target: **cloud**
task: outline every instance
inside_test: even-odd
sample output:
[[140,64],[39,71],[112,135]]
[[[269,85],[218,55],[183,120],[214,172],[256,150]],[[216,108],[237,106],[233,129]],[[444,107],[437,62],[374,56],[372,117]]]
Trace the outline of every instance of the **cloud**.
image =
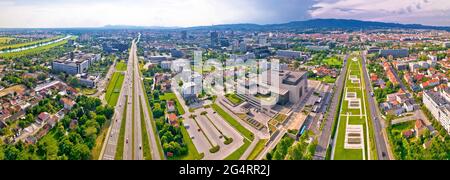
[[0,27],[72,27],[101,26],[109,24],[119,24],[149,26],[192,26],[231,23],[278,23],[296,20],[303,20],[310,17],[308,11],[313,4],[314,0],[205,0],[94,0],[41,0],[37,1],[33,0],[6,0],[1,2],[2,11],[0,11]]
[[450,0],[444,0],[38,0],[0,0],[0,27],[97,27],[112,24],[147,26],[191,26],[236,23],[257,23],[262,24],[281,23],[316,18],[336,18],[409,23],[418,23],[430,25],[445,25],[450,26]]
[[367,20],[391,22],[410,23],[417,23],[429,25],[437,25],[450,26],[450,1],[446,0],[382,0],[384,1],[376,0],[337,0],[333,1],[318,1],[309,11],[313,18],[335,18],[354,19]]

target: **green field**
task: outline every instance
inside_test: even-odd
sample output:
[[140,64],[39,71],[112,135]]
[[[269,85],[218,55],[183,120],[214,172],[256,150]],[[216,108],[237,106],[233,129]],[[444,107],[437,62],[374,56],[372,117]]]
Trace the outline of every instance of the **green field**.
[[[65,40],[44,46],[39,47],[22,51],[18,52],[15,52],[0,54],[1,59],[2,58],[6,58],[6,59],[23,57],[24,56],[29,56],[38,54],[46,52],[53,48],[64,45],[68,42],[68,39]],[[76,39],[76,37],[72,37],[71,39]]]
[[343,60],[337,57],[330,57],[332,58],[328,58],[323,61],[324,64],[331,67],[336,67],[338,68],[343,66]]
[[117,71],[126,71],[127,69],[127,64],[123,61],[121,61],[117,63],[116,68]]
[[334,78],[330,76],[327,76],[323,77],[316,77],[311,79],[319,81],[326,83],[334,83],[336,82],[336,78]]
[[160,96],[160,100],[165,101],[172,100],[170,101],[175,101],[176,103],[176,107],[179,114],[180,115],[184,115],[185,113],[185,111],[183,107],[182,106],[174,93],[165,93],[164,95]]
[[[52,41],[63,38],[65,36],[55,36],[57,37],[48,38],[40,40],[27,42],[26,43],[22,43],[9,45],[4,45],[0,46],[0,50],[11,49],[15,49],[19,48],[32,46],[37,44],[44,43]],[[8,40],[7,38],[6,40],[2,40],[4,41]],[[3,39],[5,39],[4,37]],[[9,40],[11,40],[10,38]]]
[[247,159],[248,160],[253,160],[257,158],[257,157],[262,151],[265,147],[265,145],[268,141],[267,139],[263,139],[259,141],[258,142],[255,147],[250,154]]
[[112,77],[110,81],[106,92],[105,99],[111,107],[112,106],[116,106],[120,93],[123,84],[124,78],[125,78],[123,74],[118,72],[115,72]]
[[6,37],[0,37],[0,44],[6,44],[10,42],[10,41],[15,39],[16,38]]
[[[122,160],[123,158],[124,145],[125,141],[125,136],[126,120],[127,104],[129,103],[125,103],[122,120],[120,129],[119,136],[117,143],[116,151],[115,156],[115,160]],[[125,102],[127,102],[127,96],[125,99]]]
[[[334,155],[333,159],[338,160],[354,160],[371,159],[375,159],[376,151],[374,148],[373,135],[370,122],[370,113],[368,110],[368,97],[365,90],[364,82],[364,78],[362,75],[362,70],[361,59],[357,55],[353,55],[348,61],[349,65],[345,83],[345,87],[343,95],[341,98],[341,106],[339,109],[339,115],[338,130],[335,135],[336,139],[336,144],[334,148]],[[345,137],[347,126],[347,124],[352,125],[362,125],[363,132],[364,149],[344,149],[345,141]],[[348,92],[352,92],[356,93],[356,98],[360,100],[360,108],[353,109],[349,107],[349,101],[345,99]],[[360,79],[360,83],[354,83],[350,80],[350,76],[355,76]],[[353,61],[353,58],[357,58],[357,61]],[[370,133],[370,137],[368,139],[367,134]],[[371,155],[369,158],[369,152]],[[372,145],[369,147],[368,145]]]

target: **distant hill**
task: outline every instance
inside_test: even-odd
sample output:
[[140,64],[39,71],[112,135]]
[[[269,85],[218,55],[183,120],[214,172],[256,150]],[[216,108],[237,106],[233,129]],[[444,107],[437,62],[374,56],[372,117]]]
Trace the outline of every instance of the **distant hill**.
[[264,30],[290,30],[294,31],[311,30],[319,30],[323,29],[336,30],[357,30],[364,29],[362,30],[375,29],[424,29],[443,30],[450,31],[450,27],[434,26],[428,26],[417,24],[406,24],[392,23],[376,22],[355,20],[333,19],[312,19],[312,20],[289,22],[290,23],[276,24],[261,25],[255,24],[232,24],[224,25],[204,26],[185,28],[191,30]]

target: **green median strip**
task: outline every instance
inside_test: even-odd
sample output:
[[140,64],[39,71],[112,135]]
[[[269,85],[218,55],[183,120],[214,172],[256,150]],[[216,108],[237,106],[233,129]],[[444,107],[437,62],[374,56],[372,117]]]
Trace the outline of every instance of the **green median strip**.
[[147,160],[152,160],[150,149],[149,140],[148,134],[145,126],[145,122],[144,113],[143,111],[141,99],[139,99],[140,107],[141,122],[141,126],[143,146],[143,151],[144,159]]
[[[126,120],[127,104],[129,103],[125,103],[122,120],[120,129],[119,138],[117,143],[115,156],[115,160],[123,160],[124,145],[125,141],[125,136]],[[127,97],[126,95],[125,102],[127,102]]]

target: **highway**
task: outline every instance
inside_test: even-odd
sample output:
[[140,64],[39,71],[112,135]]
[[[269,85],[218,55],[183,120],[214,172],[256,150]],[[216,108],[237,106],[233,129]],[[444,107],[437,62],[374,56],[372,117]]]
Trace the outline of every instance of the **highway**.
[[[131,124],[132,120],[131,118],[132,100],[131,91],[132,93],[131,84],[131,80],[132,68],[127,68],[127,71],[123,73],[125,76],[124,81],[119,98],[117,105],[115,108],[115,112],[112,124],[109,133],[107,137],[108,138],[107,143],[103,146],[106,146],[102,158],[104,160],[114,160],[117,148],[117,144],[119,139],[120,129],[122,121],[124,114],[125,103],[127,103],[126,116],[126,129],[131,129]],[[125,137],[124,152],[123,159],[132,159],[131,155],[131,151],[128,151],[128,149],[132,149],[131,144],[131,132],[126,130]],[[132,54],[130,53],[128,64],[128,67],[132,67]],[[129,139],[129,143],[127,145],[126,141],[127,137]]]
[[133,54],[133,68],[134,78],[133,82],[134,86],[133,87],[135,95],[135,112],[134,110],[135,116],[135,141],[136,139],[135,146],[135,153],[136,159],[140,160],[144,159],[143,154],[142,134],[140,110],[142,108],[144,116],[145,126],[143,129],[147,131],[148,137],[145,141],[149,141],[150,149],[150,153],[153,160],[160,160],[165,158],[160,155],[158,148],[159,147],[157,143],[160,143],[159,137],[155,135],[151,121],[154,121],[150,117],[150,113],[146,103],[147,99],[145,98],[143,80],[139,67],[139,62],[137,52],[137,42],[139,42],[140,36],[139,34],[138,40],[133,42],[131,50],[131,54]]
[[144,94],[142,77],[139,69],[139,65],[137,53],[137,45],[138,40],[133,40],[132,43],[126,72],[124,81],[119,99],[118,104],[115,108],[114,120],[108,135],[107,143],[103,154],[102,159],[107,160],[113,160],[115,156],[120,130],[120,128],[122,121],[125,103],[127,103],[127,107],[125,117],[126,117],[124,146],[123,157],[124,160],[144,160],[143,149],[143,144],[141,122],[141,113],[140,115],[141,107],[144,113],[145,129],[149,137],[148,141],[150,142],[150,146],[151,156],[153,160],[158,160],[162,159],[159,153],[157,144],[155,143],[159,142],[159,137],[155,137],[153,131],[149,112],[146,105],[146,101]]
[[370,96],[371,92],[373,92],[373,89],[369,80],[369,75],[367,71],[366,62],[366,55],[363,51],[362,56],[362,67],[365,80],[366,78],[365,84],[367,93],[370,97],[368,98],[371,117],[374,130],[376,147],[377,149],[377,155],[379,160],[389,160],[390,158],[390,154],[387,147],[387,137],[384,130],[385,129],[382,125],[383,118],[382,120],[381,115],[381,114],[378,109],[376,101],[375,103],[375,98]]
[[[336,83],[334,87],[334,93],[331,104],[330,105],[328,116],[324,118],[326,118],[324,126],[318,140],[318,144],[316,148],[316,151],[314,159],[317,160],[324,160],[326,156],[327,148],[329,147],[331,138],[332,128],[333,125],[336,118],[336,113],[339,107],[340,97],[339,97],[344,87],[345,78],[347,73],[348,60],[349,56],[350,55],[346,55],[344,59],[344,63],[343,68],[338,79],[337,79]],[[327,103],[330,100],[326,100]]]

